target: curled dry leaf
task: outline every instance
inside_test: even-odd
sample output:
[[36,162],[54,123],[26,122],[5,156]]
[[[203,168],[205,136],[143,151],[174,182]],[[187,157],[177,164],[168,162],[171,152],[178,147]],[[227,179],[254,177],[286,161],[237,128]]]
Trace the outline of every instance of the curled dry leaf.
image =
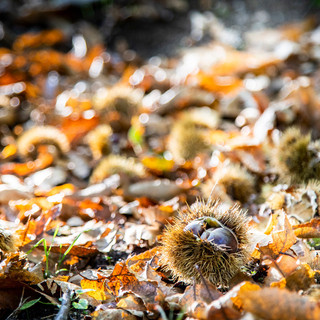
[[295,234],[289,221],[286,214],[285,216],[284,212],[278,219],[276,227],[277,229],[272,231],[271,234],[272,241],[266,245],[262,246],[259,246],[259,250],[262,254],[270,257],[275,258],[284,253],[297,241]]
[[127,259],[126,263],[130,271],[131,271],[137,276],[141,275],[145,268],[147,263],[151,261],[155,256],[155,255],[159,254],[159,248],[156,247],[154,248],[146,251],[138,255],[135,255]]
[[7,163],[0,166],[0,173],[3,174],[15,174],[19,176],[25,176],[35,172],[42,169],[46,168],[51,165],[54,159],[52,155],[48,153],[40,153],[37,159],[33,161],[29,161],[25,163]]
[[237,297],[241,303],[242,309],[255,315],[256,316],[266,320],[276,320],[280,319],[287,320],[311,320],[320,318],[320,307],[316,302],[312,301],[306,297],[284,289],[272,288],[254,288],[253,291],[250,287],[243,290],[240,290]]
[[320,220],[319,218],[315,218],[310,221],[302,224],[294,225],[293,228],[295,235],[300,238],[319,238],[320,236]]
[[197,284],[188,286],[180,300],[180,304],[183,306],[188,306],[192,305],[195,301],[200,301],[204,302],[208,304],[214,300],[218,299],[222,295],[213,284],[212,284],[208,282],[206,284],[200,283],[202,284]]
[[36,284],[42,281],[44,279],[41,277],[39,275],[31,270],[29,270],[30,266],[26,258],[25,254],[17,252],[18,253],[8,253],[5,258],[5,259],[1,261],[0,266],[0,279],[12,279],[12,280],[26,283],[31,284]]
[[305,291],[315,284],[315,272],[311,269],[309,265],[305,264],[300,265],[295,271],[286,278],[286,288],[290,290],[291,291],[297,291],[301,290]]
[[146,307],[145,307],[142,299],[138,297],[134,294],[130,293],[125,293],[119,300],[118,304],[117,302],[117,307],[124,310],[128,310],[133,311],[131,310],[138,311],[146,311]]

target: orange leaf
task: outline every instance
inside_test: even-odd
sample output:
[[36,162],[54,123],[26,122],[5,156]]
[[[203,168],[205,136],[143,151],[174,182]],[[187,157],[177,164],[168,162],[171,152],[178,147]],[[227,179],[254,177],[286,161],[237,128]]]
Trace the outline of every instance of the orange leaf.
[[17,150],[17,149],[16,145],[12,144],[10,144],[3,148],[3,149],[1,153],[1,157],[2,159],[6,159],[16,154]]
[[[277,228],[281,230],[274,230],[271,234],[272,242],[265,246],[261,246],[259,249],[262,254],[276,258],[280,254],[286,252],[297,240],[286,214],[282,213],[281,217],[279,217]],[[280,219],[284,221],[279,221]]]
[[0,166],[0,173],[3,174],[16,174],[20,176],[25,176],[42,169],[46,168],[52,164],[53,160],[54,159],[52,155],[48,153],[39,153],[39,154],[38,158],[34,161],[29,161],[25,163],[10,163],[4,164]]
[[61,193],[68,195],[72,194],[76,191],[76,187],[72,184],[68,183],[69,184],[64,184],[60,186],[57,186],[48,191],[42,190],[37,190],[35,191],[35,195],[38,196],[46,197],[54,195]]
[[293,229],[296,236],[300,238],[319,238],[320,236],[320,220],[319,218],[315,218],[310,221],[309,222],[293,226]]
[[139,282],[138,281],[135,276],[131,273],[129,271],[127,267],[123,262],[118,262],[115,266],[113,271],[111,275],[108,277],[109,281],[107,284],[107,291],[111,294],[118,295],[121,288],[123,289],[126,287],[131,287],[137,284]]
[[135,274],[139,274],[143,272],[146,265],[148,261],[150,261],[155,255],[159,254],[159,248],[155,247],[155,248],[148,250],[138,255],[134,255],[134,256],[127,259],[126,263],[130,270]]
[[49,46],[51,46],[57,43],[63,41],[64,37],[63,33],[59,30],[58,29],[54,29],[52,30],[44,31],[37,33],[27,33],[23,34],[16,39],[13,44],[13,49],[19,51],[23,50],[27,48],[34,48],[39,47],[44,45]]
[[89,119],[84,118],[80,116],[76,118],[70,117],[63,120],[61,130],[67,137],[70,142],[72,142],[77,139],[79,139],[85,135],[88,132],[97,126],[99,122],[99,120],[96,116]]
[[200,87],[201,87],[209,91],[224,95],[232,94],[235,95],[243,88],[243,84],[241,80],[236,77],[228,76],[215,76],[204,74],[203,72],[199,72],[197,76],[199,83]]
[[261,289],[258,285],[248,282],[244,282],[243,286],[242,284],[239,291],[236,297],[232,297],[231,299],[233,303],[238,309],[242,309],[243,307],[243,302],[241,298],[241,297],[246,295],[248,292],[252,292],[254,293]]
[[82,279],[80,284],[82,289],[92,289],[92,291],[90,291],[86,292],[86,294],[95,299],[101,301],[107,300],[111,298],[113,296],[105,292],[105,279],[93,280]]
[[244,310],[253,314],[253,315],[263,319],[274,320],[282,319],[283,320],[307,320],[320,319],[320,305],[310,300],[306,297],[283,289],[273,288],[264,288],[264,289],[252,291],[248,290],[239,292],[238,298],[241,302]]

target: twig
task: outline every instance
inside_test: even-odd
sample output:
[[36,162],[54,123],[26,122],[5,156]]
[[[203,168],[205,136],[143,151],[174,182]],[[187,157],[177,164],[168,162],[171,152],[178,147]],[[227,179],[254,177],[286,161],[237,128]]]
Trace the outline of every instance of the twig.
[[59,311],[55,318],[55,320],[67,320],[69,314],[71,302],[71,296],[72,292],[69,288],[62,296],[61,306]]
[[208,293],[208,294],[212,301],[214,300],[214,299],[210,291],[206,281],[200,269],[199,265],[196,264],[195,267],[196,270],[198,271],[202,281]]
[[196,280],[194,276],[193,278],[193,290],[194,300],[195,302],[197,297],[196,292]]

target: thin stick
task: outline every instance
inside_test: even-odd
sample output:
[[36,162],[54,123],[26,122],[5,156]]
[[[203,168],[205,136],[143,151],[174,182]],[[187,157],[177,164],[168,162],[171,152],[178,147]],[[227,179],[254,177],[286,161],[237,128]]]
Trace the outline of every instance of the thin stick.
[[63,295],[62,297],[61,306],[59,311],[55,318],[55,320],[66,320],[70,317],[69,316],[71,301],[71,294],[72,292],[69,288]]
[[270,256],[269,255],[265,255],[264,257],[263,255],[263,259],[269,259],[274,265],[281,275],[285,278],[286,278],[285,274],[283,272],[276,261]]
[[214,299],[210,291],[206,281],[200,269],[199,265],[196,264],[195,267],[196,270],[198,271],[202,281],[208,293],[208,294],[212,301],[214,300]]
[[196,301],[197,296],[196,293],[196,281],[194,276],[193,278],[193,288],[194,300]]

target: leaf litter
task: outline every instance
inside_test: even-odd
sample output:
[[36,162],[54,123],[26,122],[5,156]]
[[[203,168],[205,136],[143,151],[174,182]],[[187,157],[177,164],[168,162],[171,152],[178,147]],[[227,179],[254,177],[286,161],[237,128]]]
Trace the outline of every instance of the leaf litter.
[[[319,26],[314,18],[272,29],[246,33],[243,50],[218,40],[182,50],[177,56],[169,58],[157,56],[145,61],[123,44],[114,52],[100,40],[93,44],[88,33],[99,34],[91,25],[78,33],[62,28],[16,34],[10,44],[0,49],[1,76],[0,81],[0,204],[0,309],[4,319],[24,319],[31,315],[35,319],[75,319],[240,319],[244,318],[275,319],[320,319],[319,294],[320,269],[319,252],[320,227],[319,208],[319,74]],[[163,264],[162,250],[164,231],[171,224],[177,223],[176,216],[196,209],[198,199],[220,199],[219,210],[236,210],[238,204],[247,214],[249,239],[247,262],[239,267],[230,280],[212,284],[202,274],[198,264],[193,265],[200,275],[190,284],[178,281]],[[243,236],[214,218],[204,215],[202,227],[207,236],[214,229],[234,237]],[[219,30],[231,31],[220,23]],[[220,249],[228,256],[228,248]],[[243,242],[234,238],[237,246]],[[213,24],[210,33],[216,34]]]

